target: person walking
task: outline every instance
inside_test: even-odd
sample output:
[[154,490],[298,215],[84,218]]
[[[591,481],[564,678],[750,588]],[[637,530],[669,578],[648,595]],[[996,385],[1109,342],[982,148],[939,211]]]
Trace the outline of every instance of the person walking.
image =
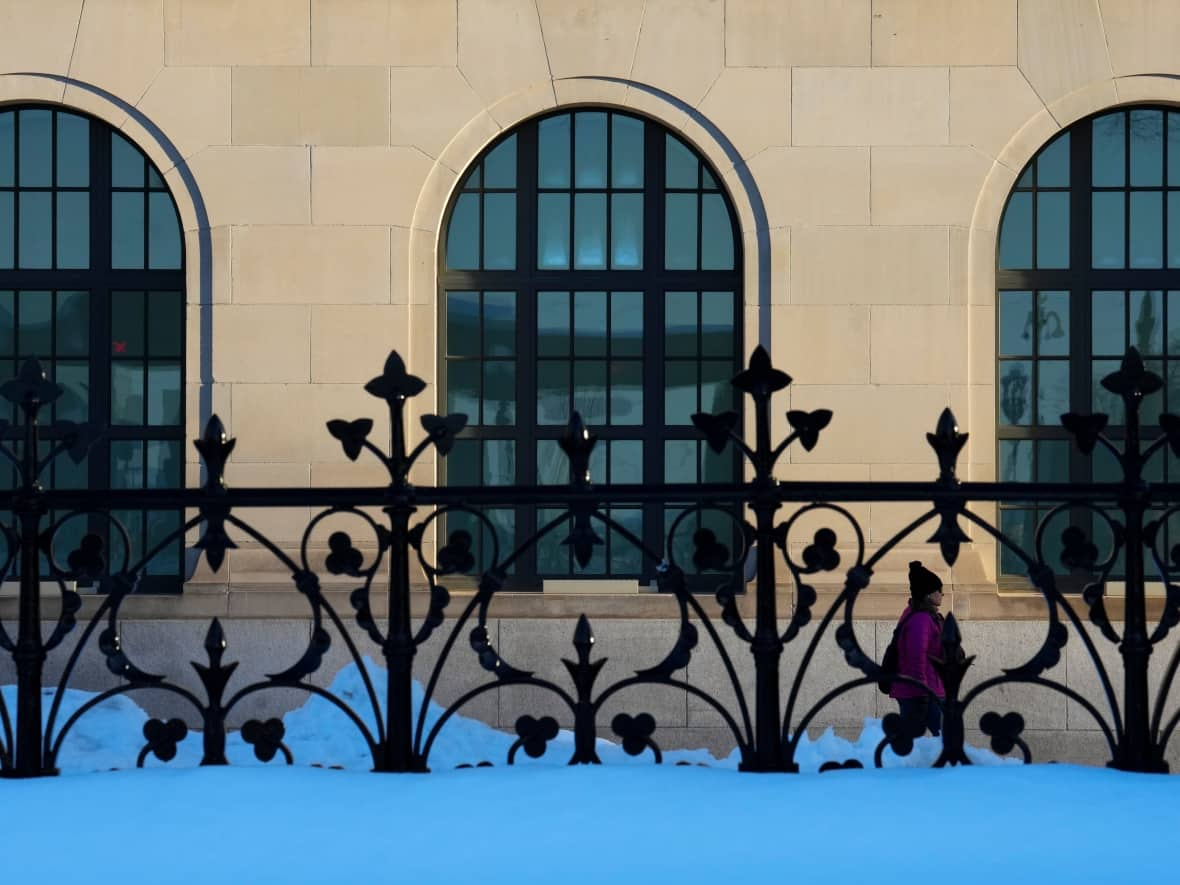
[[897,700],[901,717],[911,736],[916,738],[928,732],[935,736],[940,736],[942,712],[938,701],[945,699],[945,689],[935,664],[941,663],[943,618],[939,611],[943,597],[942,580],[916,560],[909,564],[909,581],[911,597],[899,619],[896,634],[898,661],[897,674],[921,684],[895,679],[890,689],[890,697]]

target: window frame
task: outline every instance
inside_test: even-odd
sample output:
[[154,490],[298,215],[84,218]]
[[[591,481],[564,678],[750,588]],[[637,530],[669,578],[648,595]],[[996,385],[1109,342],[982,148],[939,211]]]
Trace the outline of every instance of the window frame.
[[[1071,482],[1091,482],[1094,456],[1083,455],[1061,424],[1005,424],[1001,406],[1004,357],[1001,352],[1001,293],[1016,291],[1032,293],[1032,339],[1029,356],[1009,359],[1030,361],[1037,372],[1037,300],[1040,292],[1065,291],[1069,299],[1069,326],[1068,371],[1069,411],[1087,414],[1097,410],[1091,405],[1093,364],[1110,357],[1094,353],[1092,309],[1094,291],[1123,291],[1126,311],[1130,310],[1130,292],[1161,292],[1165,310],[1160,319],[1162,334],[1167,335],[1167,292],[1180,290],[1180,267],[1168,268],[1168,223],[1167,196],[1170,190],[1180,192],[1180,186],[1168,184],[1168,115],[1178,109],[1155,103],[1112,106],[1072,123],[1040,147],[1021,170],[1006,198],[998,227],[995,254],[995,352],[996,454],[997,478],[1001,478],[1001,453],[1004,441],[1025,440],[1033,442],[1033,479],[1037,479],[1036,442],[1063,440],[1068,446],[1068,477]],[[1037,268],[1037,228],[1038,160],[1059,137],[1069,135],[1069,188],[1047,188],[1069,193],[1068,267],[1062,268]],[[1123,268],[1093,268],[1093,194],[1104,192],[1124,194]],[[1162,192],[1160,268],[1133,267],[1131,249],[1130,193]],[[1144,110],[1163,113],[1160,185],[1132,184],[1130,114]],[[1093,121],[1114,114],[1125,115],[1122,186],[1092,185]],[[1017,193],[1033,193],[1030,227],[1032,268],[1002,268],[1001,245],[1010,204]],[[1092,580],[1089,576],[1065,574],[1059,562],[1050,561],[1062,590],[1079,591]],[[997,578],[1000,586],[1024,586],[1026,581],[1016,574],[1003,572],[1002,550],[997,549]],[[1067,522],[1093,536],[1093,519],[1074,507]],[[1113,416],[1104,433],[1118,444],[1126,440],[1126,427]],[[1005,512],[1031,509],[1018,503],[1001,503],[997,509],[999,528]],[[1035,409],[1036,381],[1030,391],[1030,410]],[[1033,176],[1029,190],[1020,186],[1027,175]],[[1046,554],[1056,548],[1047,535]],[[1166,344],[1159,360],[1169,357]],[[1057,523],[1063,530],[1067,523],[1062,519]],[[1146,361],[1157,357],[1145,354]]]
[[[187,244],[178,203],[155,163],[133,140],[106,121],[71,107],[26,102],[0,106],[0,114],[42,110],[53,112],[50,165],[54,171],[50,186],[26,189],[19,181],[19,122],[13,136],[17,144],[12,191],[41,190],[56,194],[57,114],[74,115],[88,120],[89,150],[89,263],[88,269],[19,268],[20,218],[14,213],[14,267],[0,270],[0,290],[9,291],[80,291],[89,293],[89,402],[87,422],[101,432],[87,455],[87,488],[110,489],[112,480],[111,444],[124,441],[179,441],[179,488],[185,484],[187,349]],[[145,292],[145,298],[152,291],[180,293],[179,413],[176,425],[117,424],[112,421],[112,371],[115,360],[112,351],[112,292]],[[144,268],[112,268],[112,193],[130,190],[112,184],[112,137],[121,137],[144,158]],[[176,217],[180,254],[177,269],[149,269],[149,194],[166,193]],[[143,574],[137,589],[145,593],[176,593],[182,590],[186,569],[182,537],[177,575]],[[113,549],[108,523],[96,516],[88,518],[86,530],[104,538],[108,557]],[[56,426],[44,419],[40,429],[41,440],[52,441],[61,438]],[[20,439],[24,431],[12,425],[2,434],[5,441]],[[144,310],[144,372],[151,358]],[[150,173],[158,174],[164,189],[151,189]],[[51,264],[56,263],[57,238],[53,236]],[[57,549],[56,556],[62,562],[68,550]],[[56,217],[57,205],[51,200],[52,217]]]
[[[700,440],[693,424],[664,425],[664,293],[670,291],[733,292],[733,374],[740,370],[744,329],[744,257],[741,230],[734,203],[715,168],[702,153],[678,133],[651,118],[615,107],[565,107],[528,119],[490,142],[463,170],[447,202],[437,242],[438,391],[440,412],[448,411],[447,298],[448,291],[516,292],[516,422],[511,426],[467,426],[458,439],[514,439],[516,484],[533,484],[537,475],[537,442],[562,436],[565,424],[541,425],[536,421],[537,395],[537,293],[544,291],[643,292],[643,421],[629,426],[596,422],[591,426],[601,441],[643,439],[643,482],[663,482],[664,440]],[[606,214],[605,269],[575,269],[573,248],[567,270],[541,269],[537,267],[538,199],[538,153],[540,125],[544,120],[582,112],[597,112],[636,119],[644,125],[642,269],[611,269],[610,211]],[[455,270],[447,268],[447,243],[454,211],[467,178],[502,142],[516,137],[516,261],[514,270]],[[733,236],[733,267],[727,270],[664,270],[665,194],[683,189],[665,187],[665,135],[676,137],[699,161],[697,194],[716,193],[722,196]],[[513,590],[540,590],[543,580],[633,580],[605,574],[582,573],[575,568],[568,576],[538,575],[535,544],[507,581]],[[650,549],[665,550],[663,505],[643,504],[643,540]],[[539,528],[534,505],[514,506],[515,543]],[[606,186],[599,188],[575,186],[572,155],[568,193],[618,193],[611,185],[612,142],[608,134]],[[688,575],[692,589],[716,589],[717,577]],[[644,559],[637,580],[644,584],[656,578],[656,564]],[[700,265],[703,221],[697,210],[697,260]],[[742,477],[739,454],[730,446],[734,478]],[[439,459],[439,484],[446,484],[447,460]],[[705,172],[713,177],[717,191],[702,189]],[[483,248],[483,205],[480,201],[480,255]],[[735,393],[733,408],[742,415],[742,401]],[[572,353],[566,358],[572,367],[576,357]]]

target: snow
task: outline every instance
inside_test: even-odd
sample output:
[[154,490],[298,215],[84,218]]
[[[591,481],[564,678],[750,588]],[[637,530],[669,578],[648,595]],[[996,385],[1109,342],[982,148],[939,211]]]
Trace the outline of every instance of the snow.
[[[909,758],[886,752],[884,769],[790,776],[737,773],[735,758],[715,760],[703,750],[665,752],[664,765],[651,765],[651,753],[632,759],[608,741],[598,742],[604,766],[567,766],[573,736],[563,731],[539,761],[518,752],[515,767],[502,764],[514,738],[469,719],[454,716],[441,730],[427,775],[372,775],[367,750],[351,723],[328,702],[316,697],[284,719],[296,766],[259,763],[236,733],[229,742],[230,767],[199,768],[200,735],[192,732],[168,766],[149,756],[142,770],[133,769],[147,715],[124,695],[83,715],[62,747],[62,778],[0,781],[0,869],[58,884],[112,878],[122,883],[481,882],[717,882],[754,874],[800,882],[911,883],[949,878],[957,884],[996,881],[1143,882],[1175,879],[1168,847],[1180,817],[1180,779],[1066,765],[1008,765],[985,750],[972,751],[977,766],[930,771],[939,741],[922,738]],[[800,744],[803,771],[815,771],[822,761],[856,759],[871,767],[881,723],[869,719],[853,743],[831,734]],[[360,675],[353,667],[338,676],[331,689],[362,712]],[[58,722],[92,696],[68,692]],[[453,766],[487,759],[496,767],[457,769]],[[3,688],[11,712],[16,692]],[[343,766],[343,770],[309,767],[308,763]],[[428,724],[442,713],[432,705]]]

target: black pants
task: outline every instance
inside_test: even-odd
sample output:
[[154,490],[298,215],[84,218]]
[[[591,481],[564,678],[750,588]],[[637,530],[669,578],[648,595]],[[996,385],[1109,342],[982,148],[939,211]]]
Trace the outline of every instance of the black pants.
[[928,697],[898,699],[899,712],[910,736],[916,738],[922,736],[928,731],[934,736],[939,736],[941,731],[942,710],[939,705]]

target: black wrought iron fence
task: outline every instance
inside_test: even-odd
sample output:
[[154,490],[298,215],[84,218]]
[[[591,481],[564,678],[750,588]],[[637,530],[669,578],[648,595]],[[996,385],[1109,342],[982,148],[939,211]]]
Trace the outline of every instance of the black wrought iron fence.
[[[83,458],[94,436],[86,425],[57,425],[49,453],[39,457],[39,411],[62,393],[32,360],[0,392],[18,406],[23,421],[0,451],[20,476],[16,489],[0,493],[0,509],[12,515],[0,528],[6,549],[0,564],[0,580],[19,574],[19,614],[15,636],[0,622],[0,647],[12,656],[18,676],[15,712],[0,698],[0,771],[10,777],[53,775],[62,742],[83,715],[115,695],[145,690],[168,691],[190,705],[201,721],[202,764],[225,765],[228,716],[260,691],[293,688],[325,698],[347,715],[367,743],[375,772],[427,771],[438,732],[470,701],[501,686],[535,686],[570,708],[575,738],[571,763],[595,763],[597,727],[607,699],[640,686],[664,685],[690,693],[718,712],[734,737],[743,771],[792,772],[804,730],[836,699],[881,678],[882,665],[861,648],[854,627],[856,608],[884,557],[905,540],[936,544],[944,561],[954,565],[969,528],[1018,556],[1045,605],[1045,633],[1033,657],[963,691],[963,678],[972,664],[953,614],[943,630],[944,730],[937,766],[965,764],[964,726],[991,691],[1007,683],[1033,684],[1073,699],[1094,718],[1109,746],[1111,765],[1132,771],[1165,772],[1164,750],[1180,718],[1163,719],[1180,652],[1169,660],[1154,702],[1148,691],[1148,656],[1180,620],[1180,543],[1167,551],[1163,525],[1180,510],[1180,484],[1144,482],[1144,465],[1167,446],[1180,456],[1180,417],[1164,414],[1159,437],[1145,445],[1140,439],[1139,402],[1163,386],[1133,348],[1103,384],[1127,405],[1123,450],[1106,435],[1107,416],[1067,414],[1061,420],[1083,454],[1103,445],[1120,460],[1123,478],[1113,483],[981,483],[959,481],[955,464],[967,438],[946,409],[926,437],[938,461],[938,478],[931,482],[778,482],[774,464],[791,445],[811,451],[833,416],[826,410],[787,412],[790,434],[776,443],[771,432],[772,397],[792,383],[760,347],[731,384],[753,404],[754,441],[743,440],[738,412],[693,415],[695,426],[713,451],[736,446],[750,465],[747,482],[595,486],[588,468],[597,437],[575,414],[560,444],[572,465],[570,485],[514,487],[415,487],[409,469],[429,447],[445,458],[467,421],[463,415],[423,416],[420,441],[407,443],[406,404],[426,387],[394,352],[365,390],[387,404],[392,426],[388,452],[373,442],[371,419],[328,422],[348,458],[375,457],[390,474],[387,486],[359,488],[227,488],[223,472],[235,444],[214,416],[196,444],[206,475],[200,489],[46,490],[37,480],[55,458]],[[226,638],[216,618],[207,629],[205,663],[195,663],[204,696],[139,667],[121,637],[121,608],[154,554],[190,530],[200,534],[194,546],[216,572],[235,543],[230,531],[259,543],[291,573],[293,588],[305,598],[312,624],[307,647],[293,651],[287,668],[229,692],[236,663],[225,661]],[[594,657],[592,628],[584,616],[578,621],[564,685],[512,665],[494,646],[488,628],[489,608],[517,559],[547,534],[557,533],[584,567],[606,531],[612,531],[658,564],[658,588],[676,599],[679,627],[662,660],[608,686],[598,685],[603,659]],[[692,568],[717,575],[714,598],[689,592],[684,564],[668,551],[652,549],[609,515],[612,502],[680,505],[686,514],[716,509],[734,522],[732,545],[707,528],[693,532]],[[320,589],[323,572],[355,579],[351,616],[385,659],[387,682],[377,687],[361,666],[374,729],[342,698],[310,680],[333,643],[340,642],[359,665],[362,655],[339,613]],[[100,518],[125,538],[114,512],[180,507],[195,515],[135,563],[113,562],[99,534],[88,534],[63,558],[55,543],[72,520]],[[462,611],[452,616],[445,579],[477,568],[467,531],[447,533],[432,558],[424,541],[458,511],[478,521],[493,540],[491,562]],[[929,508],[872,552],[852,512],[834,502],[927,502]],[[1018,502],[1050,507],[1030,549],[1024,549],[967,506],[972,502]],[[94,696],[61,722],[62,701],[80,656],[93,643],[122,683]],[[285,551],[240,516],[243,508],[293,507],[315,510],[297,553]],[[517,544],[501,546],[484,509],[523,502],[561,509],[562,514]],[[425,712],[446,667],[460,654],[475,654],[487,679],[470,687],[428,728]],[[677,675],[694,655],[703,635],[717,652],[736,701],[732,708]],[[1101,708],[1053,675],[1069,637],[1083,644],[1102,688]],[[838,643],[850,676],[806,709],[800,699],[822,642]],[[1046,562],[1045,532],[1055,514],[1081,510],[1108,526],[1112,540],[1103,554],[1076,524],[1062,533],[1060,563]],[[985,711],[977,721],[995,750],[1031,759],[1020,711]],[[1122,665],[1122,699],[1072,597],[1057,585],[1061,569],[1089,578],[1080,601],[1104,640],[1117,645]],[[313,562],[307,539],[322,520],[341,513],[360,519],[373,537],[369,547],[335,531],[322,562]],[[145,743],[128,751],[142,765],[149,752],[167,760],[189,733],[183,721],[152,719],[144,728]],[[619,714],[610,723],[628,753],[660,756],[653,716]],[[249,720],[241,732],[259,759],[291,758],[281,723]],[[535,751],[558,733],[554,719],[523,716],[507,763],[521,746]],[[1126,602],[1121,634],[1103,604],[1106,581],[1120,557],[1125,564]],[[819,511],[846,526],[851,538],[838,550],[837,531],[824,527],[798,547],[791,542],[801,514]],[[431,640],[441,644],[436,664],[421,674],[427,698],[415,716],[411,695],[416,650]],[[722,637],[728,630],[753,652],[754,693],[745,692]],[[885,716],[877,765],[886,746],[905,756],[914,740],[896,713]],[[411,574],[416,562],[430,587],[429,613],[415,630],[410,613]],[[812,575],[844,569],[843,587],[826,611],[818,612]],[[97,583],[102,600],[71,646],[81,602],[70,581]],[[1145,603],[1145,560],[1167,588],[1161,617],[1149,626]],[[775,585],[784,566],[795,588],[795,606],[783,631]],[[42,671],[48,654],[64,655],[62,674],[43,712]],[[748,557],[756,563],[752,624],[737,605]],[[782,651],[818,616],[798,665],[786,673]],[[59,614],[48,624],[41,611],[43,587],[57,584]],[[378,591],[387,594],[388,622],[379,624],[370,601]]]

